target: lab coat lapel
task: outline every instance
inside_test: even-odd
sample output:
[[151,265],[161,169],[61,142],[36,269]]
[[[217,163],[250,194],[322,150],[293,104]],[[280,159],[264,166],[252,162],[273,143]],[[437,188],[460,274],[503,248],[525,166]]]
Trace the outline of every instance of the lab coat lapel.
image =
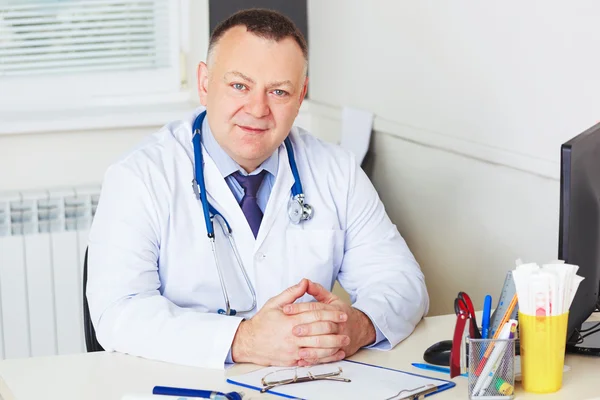
[[278,218],[288,218],[282,211],[282,207],[287,207],[291,194],[291,189],[294,182],[285,145],[279,146],[279,162],[276,180],[269,197],[258,234],[256,240],[254,251],[258,250],[264,241]]

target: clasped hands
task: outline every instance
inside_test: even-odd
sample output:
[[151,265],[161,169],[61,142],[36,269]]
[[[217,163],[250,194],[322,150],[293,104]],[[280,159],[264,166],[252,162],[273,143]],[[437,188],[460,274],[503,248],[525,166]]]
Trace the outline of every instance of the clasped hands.
[[[359,349],[374,342],[376,334],[371,320],[362,312],[346,304],[318,283],[305,279],[271,299],[250,319],[241,322],[234,338],[231,350],[233,362],[245,362],[268,366],[302,366],[339,361],[354,354]],[[315,297],[316,302],[293,303],[305,294]]]

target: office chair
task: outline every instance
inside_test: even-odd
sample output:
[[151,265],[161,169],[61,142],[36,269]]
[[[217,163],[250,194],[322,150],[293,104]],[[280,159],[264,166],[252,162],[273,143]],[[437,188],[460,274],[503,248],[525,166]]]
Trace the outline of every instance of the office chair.
[[87,281],[87,267],[88,249],[86,248],[84,260],[83,275],[83,307],[84,329],[86,346],[87,352],[91,352],[104,351],[103,347],[99,343],[97,340],[94,327],[91,320],[89,311],[89,307],[86,295]]

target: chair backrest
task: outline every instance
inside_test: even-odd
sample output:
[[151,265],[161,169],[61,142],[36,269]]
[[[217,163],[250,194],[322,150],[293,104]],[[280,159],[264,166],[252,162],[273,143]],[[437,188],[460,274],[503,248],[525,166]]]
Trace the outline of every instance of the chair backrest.
[[87,281],[87,269],[88,249],[86,248],[84,260],[83,275],[83,307],[84,329],[86,346],[87,352],[105,351],[104,350],[97,340],[94,327],[91,320],[89,311],[89,307],[86,295]]

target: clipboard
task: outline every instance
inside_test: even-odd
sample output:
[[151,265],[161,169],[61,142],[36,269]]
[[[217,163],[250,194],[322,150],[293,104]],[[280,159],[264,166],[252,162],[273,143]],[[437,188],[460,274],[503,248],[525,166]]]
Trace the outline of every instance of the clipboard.
[[[345,360],[327,365],[334,370],[340,367],[344,370],[343,376],[352,380],[350,383],[325,381],[316,381],[278,386],[268,391],[267,393],[286,398],[310,400],[317,399],[344,398],[352,399],[377,398],[383,399],[391,397],[395,400],[422,399],[449,389],[457,385],[451,381],[412,373],[400,370],[368,364],[356,361]],[[237,376],[227,378],[228,383],[259,391],[263,388],[259,380],[268,373],[276,370],[287,369],[284,367],[267,367]]]

